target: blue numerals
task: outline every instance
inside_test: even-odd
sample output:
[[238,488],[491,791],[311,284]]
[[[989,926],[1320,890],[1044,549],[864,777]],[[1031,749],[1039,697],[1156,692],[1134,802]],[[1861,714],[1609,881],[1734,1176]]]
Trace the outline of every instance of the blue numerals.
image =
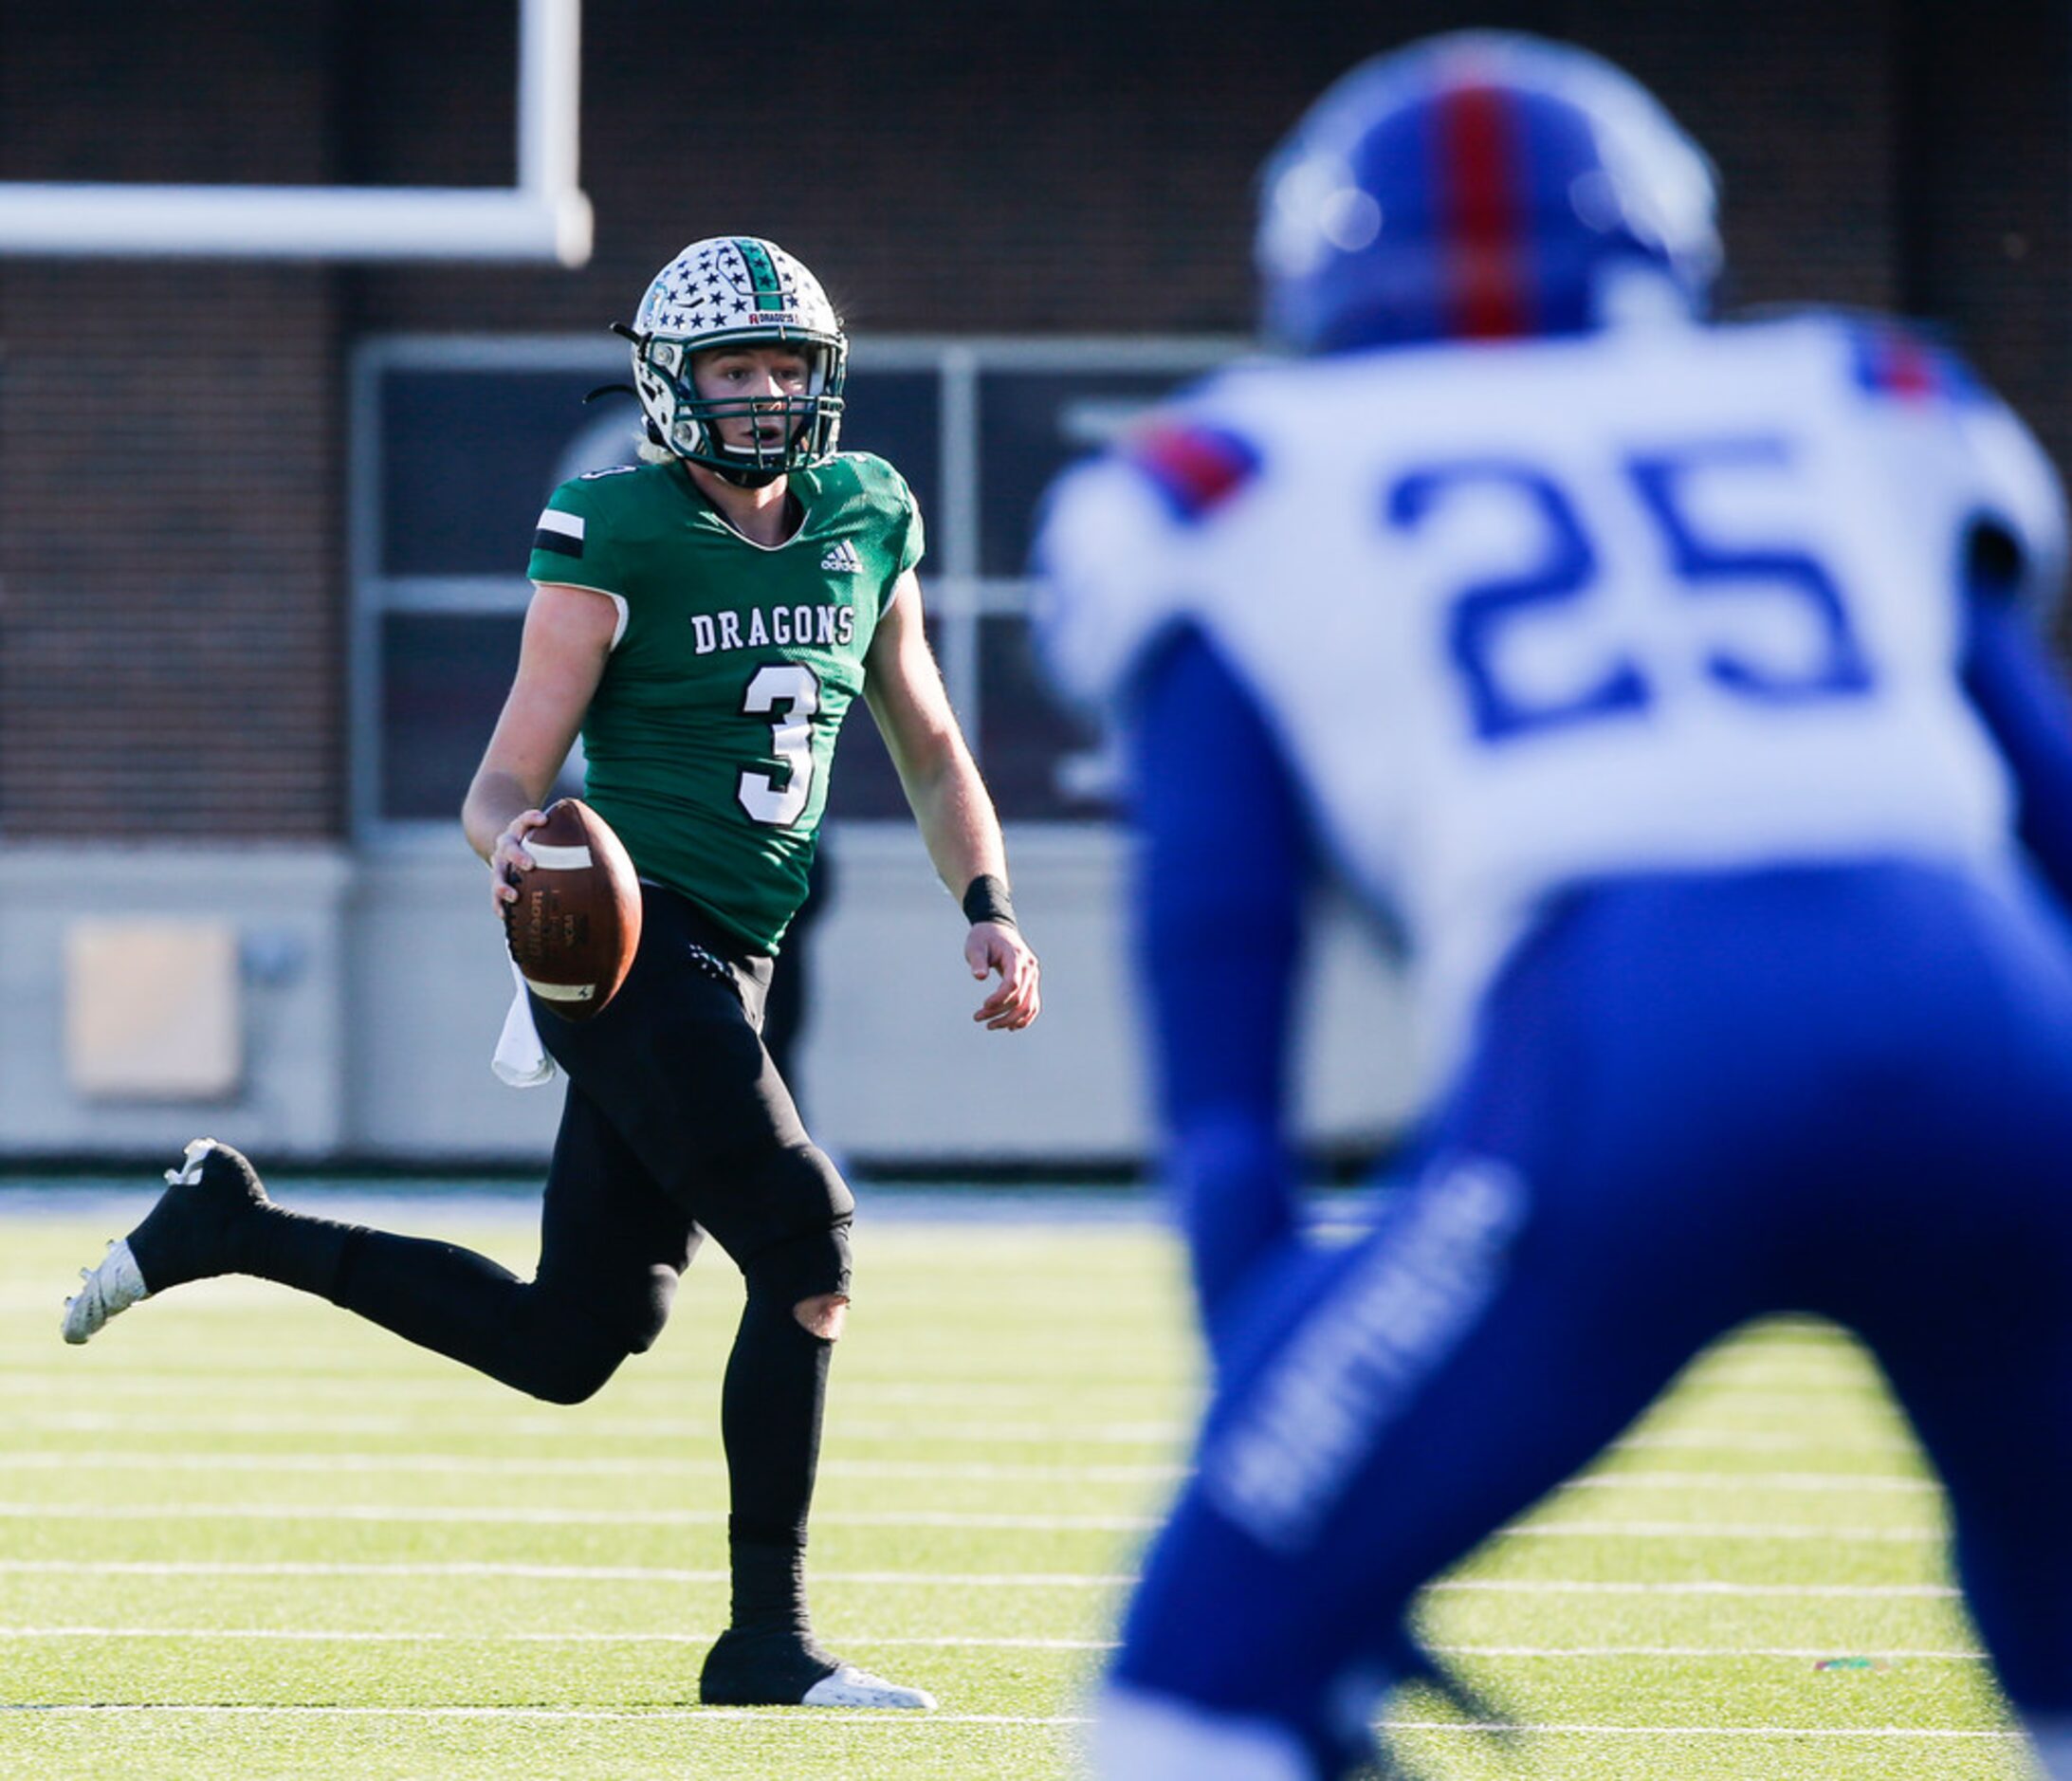
[[1649,689],[1636,663],[1614,658],[1590,688],[1557,703],[1527,703],[1506,691],[1492,670],[1495,636],[1508,622],[1529,612],[1571,606],[1586,597],[1599,574],[1596,553],[1568,498],[1549,477],[1528,465],[1485,459],[1409,471],[1390,490],[1387,518],[1397,529],[1415,530],[1441,499],[1474,484],[1509,490],[1533,510],[1547,541],[1533,567],[1517,575],[1476,582],[1461,590],[1449,610],[1447,650],[1466,689],[1476,733],[1484,740],[1498,741],[1535,730],[1641,709],[1649,702]]
[[[1657,693],[1641,661],[1613,645],[1581,687],[1556,697],[1529,697],[1505,685],[1496,669],[1498,640],[1508,626],[1530,614],[1558,623],[1563,612],[1580,616],[1602,579],[1599,555],[1570,496],[1542,468],[1518,461],[1476,457],[1409,469],[1388,489],[1384,513],[1391,529],[1415,533],[1442,504],[1466,490],[1494,491],[1520,505],[1539,541],[1524,570],[1460,587],[1446,611],[1445,648],[1462,684],[1474,734],[1490,744],[1647,711]],[[1670,577],[1664,591],[1700,598],[1762,597],[1793,601],[1813,617],[1818,641],[1814,660],[1786,670],[1714,644],[1696,643],[1708,680],[1730,696],[1771,705],[1864,695],[1875,682],[1834,578],[1813,554],[1792,542],[1726,544],[1705,537],[1692,517],[1694,487],[1705,477],[1788,475],[1789,447],[1778,436],[1757,436],[1710,441],[1629,456],[1619,465],[1624,484],[1661,542]]]
[[1673,570],[1685,593],[1710,596],[1767,592],[1802,600],[1817,619],[1823,646],[1819,660],[1798,674],[1781,674],[1721,650],[1707,653],[1707,674],[1730,691],[1753,699],[1787,702],[1864,693],[1873,680],[1850,624],[1841,594],[1828,570],[1807,552],[1786,546],[1724,548],[1697,537],[1687,517],[1687,489],[1700,475],[1789,471],[1788,454],[1782,439],[1757,438],[1721,441],[1632,458],[1623,466],[1636,492],[1671,549]]

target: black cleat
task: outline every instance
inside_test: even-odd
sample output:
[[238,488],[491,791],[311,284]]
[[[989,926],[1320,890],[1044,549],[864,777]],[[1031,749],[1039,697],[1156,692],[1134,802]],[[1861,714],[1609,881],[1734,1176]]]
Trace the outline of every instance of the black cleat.
[[241,1224],[269,1203],[249,1163],[238,1151],[209,1138],[189,1144],[180,1168],[166,1171],[167,1189],[146,1219],[124,1239],[112,1242],[95,1268],[81,1270],[82,1290],[65,1303],[62,1332],[65,1342],[84,1344],[114,1316],[155,1292],[193,1279],[235,1270],[235,1235]]
[[734,1628],[723,1633],[706,1659],[700,1680],[700,1698],[703,1704],[735,1706],[810,1706],[846,1708],[934,1709],[936,1700],[925,1691],[893,1683],[832,1657],[808,1636],[786,1628],[765,1633],[749,1633]]

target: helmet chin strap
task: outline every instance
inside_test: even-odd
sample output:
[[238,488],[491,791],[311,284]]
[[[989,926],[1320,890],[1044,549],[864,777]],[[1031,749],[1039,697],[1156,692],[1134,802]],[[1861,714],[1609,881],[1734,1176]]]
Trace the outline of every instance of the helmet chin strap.
[[[730,465],[712,462],[709,457],[690,457],[679,452],[674,454],[679,462],[686,465],[696,465],[707,469],[730,485],[745,488],[765,487],[788,473],[782,466]],[[643,418],[646,438],[654,445],[666,447],[668,443],[651,418]]]
[[800,429],[794,427],[791,438],[777,449],[777,462],[769,461],[770,444],[759,437],[754,454],[744,453],[721,439],[718,422],[708,419],[704,422],[707,454],[703,461],[716,475],[732,486],[751,489],[764,487],[787,475],[786,456]]
[[708,463],[705,465],[723,480],[734,486],[745,488],[759,488],[766,487],[787,474],[783,468],[731,468]]
[[785,459],[804,430],[804,422],[793,422],[788,438],[777,447],[779,462],[768,462],[769,442],[759,439],[756,455],[747,455],[721,440],[718,422],[708,418],[703,422],[708,454],[701,461],[728,485],[750,489],[765,487],[788,474]]

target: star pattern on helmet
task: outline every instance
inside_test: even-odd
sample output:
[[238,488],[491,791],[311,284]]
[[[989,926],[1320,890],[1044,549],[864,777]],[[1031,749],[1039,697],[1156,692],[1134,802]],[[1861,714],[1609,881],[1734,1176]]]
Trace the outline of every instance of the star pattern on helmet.
[[[686,250],[658,274],[642,304],[646,327],[654,332],[695,334],[706,330],[749,326],[762,320],[775,318],[772,311],[760,306],[760,296],[746,258],[731,239],[717,239]],[[767,250],[781,307],[787,319],[793,319],[801,303],[798,266],[774,246]]]

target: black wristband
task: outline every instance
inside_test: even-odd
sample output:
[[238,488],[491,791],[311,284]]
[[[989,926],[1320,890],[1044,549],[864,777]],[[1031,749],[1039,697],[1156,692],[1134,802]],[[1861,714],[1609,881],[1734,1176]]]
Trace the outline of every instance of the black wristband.
[[1017,927],[1009,888],[1003,879],[994,874],[982,873],[972,879],[962,899],[963,910],[970,924],[989,922],[1011,927]]

